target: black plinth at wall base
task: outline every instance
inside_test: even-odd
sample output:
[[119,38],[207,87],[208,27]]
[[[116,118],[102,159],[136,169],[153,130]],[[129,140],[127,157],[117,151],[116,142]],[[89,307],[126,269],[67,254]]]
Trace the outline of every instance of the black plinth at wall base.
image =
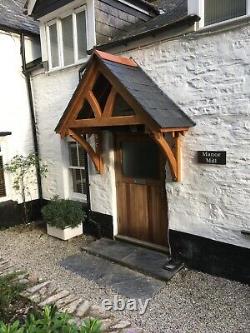
[[[18,203],[10,200],[5,202],[0,203],[0,227],[9,227],[17,225],[24,223],[24,216],[23,205]],[[31,221],[35,221],[41,219],[41,207],[45,204],[45,200],[39,201],[41,200],[34,200],[27,203],[29,212],[30,212],[30,219]]]
[[240,247],[207,239],[202,237],[176,231],[170,230],[170,241],[173,254],[181,259],[187,267],[201,271],[212,275],[219,276],[238,281],[250,284],[250,249]]
[[113,237],[113,218],[112,216],[96,212],[91,211],[89,217],[89,219],[85,222],[83,226],[84,232],[85,234],[89,234],[94,236],[98,238],[104,237],[112,239]]

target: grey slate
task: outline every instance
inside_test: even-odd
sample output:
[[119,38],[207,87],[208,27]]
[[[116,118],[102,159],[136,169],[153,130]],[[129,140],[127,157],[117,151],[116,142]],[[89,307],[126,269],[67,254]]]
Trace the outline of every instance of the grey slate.
[[158,8],[163,9],[166,13],[170,13],[172,14],[177,10],[181,9],[185,15],[186,13],[187,15],[188,7],[188,0],[159,0],[155,1],[155,6],[156,4]]
[[1,0],[0,3],[0,28],[3,27],[9,28],[11,30],[31,33],[35,34],[39,34],[39,27],[38,22],[34,21],[33,18],[30,17],[25,14],[24,13],[25,9],[24,8],[26,1],[27,0]]
[[138,298],[144,300],[152,297],[164,287],[165,283],[150,277],[144,275],[122,266],[116,264],[104,259],[85,253],[79,255],[79,254],[68,257],[61,262],[61,265],[65,268],[89,280],[96,282],[101,288],[108,287],[120,295],[130,298]]
[[192,127],[196,124],[181,110],[179,106],[172,101],[156,84],[140,67],[132,67],[105,60],[101,60],[110,71],[122,84],[127,91],[132,95],[145,111],[147,113],[156,121],[160,127],[165,128]]
[[169,259],[169,255],[164,253],[149,249],[130,243],[116,240],[112,240],[104,238],[101,239],[91,243],[89,246],[83,248],[83,250],[90,254],[92,254],[117,263],[121,265],[137,271],[160,280],[165,281],[169,281],[183,266],[182,264],[177,266],[174,270],[167,270],[163,268],[163,267]]
[[[131,26],[129,30],[123,33],[119,33],[112,38],[111,42],[107,43],[107,45],[112,45],[112,43],[119,41],[125,41],[134,37],[137,37],[146,33],[153,31],[152,32],[158,29],[169,25],[176,22],[180,21],[185,18],[189,17],[187,7],[187,0],[162,0],[157,3],[158,7],[163,9],[165,12],[160,15],[156,16],[156,17],[145,22],[134,24]],[[99,46],[102,47],[106,44]]]

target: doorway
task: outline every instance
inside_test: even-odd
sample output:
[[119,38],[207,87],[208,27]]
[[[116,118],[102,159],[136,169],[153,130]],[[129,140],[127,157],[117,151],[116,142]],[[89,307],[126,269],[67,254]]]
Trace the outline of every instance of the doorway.
[[168,225],[167,202],[165,186],[165,168],[166,160],[159,147],[148,135],[144,134],[127,132],[128,133],[116,134],[116,156],[115,161],[117,197],[118,219],[118,232],[119,236],[123,236],[144,242],[167,247],[168,241]]

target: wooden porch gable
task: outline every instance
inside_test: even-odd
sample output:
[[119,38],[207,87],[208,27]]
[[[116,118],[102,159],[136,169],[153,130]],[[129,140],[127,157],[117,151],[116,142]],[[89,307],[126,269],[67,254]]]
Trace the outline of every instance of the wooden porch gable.
[[[98,129],[109,128],[114,126],[145,125],[145,130],[160,147],[166,156],[169,163],[173,178],[176,181],[180,180],[180,134],[184,134],[194,123],[165,95],[141,69],[134,60],[125,57],[113,55],[98,51],[94,51],[86,67],[85,72],[65,111],[56,128],[56,132],[60,134],[62,138],[66,136],[70,136],[76,141],[86,150],[94,164],[96,169],[99,173],[103,173],[104,169],[100,152],[89,144],[85,138],[86,134],[98,133]],[[165,134],[171,132],[174,145],[170,145],[169,140],[166,140]],[[163,113],[164,104],[168,104],[167,115]],[[159,104],[159,116],[157,113],[157,101]],[[151,91],[151,96],[148,95],[147,89]],[[170,123],[169,127],[164,125]],[[175,118],[175,109],[177,113]],[[170,117],[172,113],[174,117]]]

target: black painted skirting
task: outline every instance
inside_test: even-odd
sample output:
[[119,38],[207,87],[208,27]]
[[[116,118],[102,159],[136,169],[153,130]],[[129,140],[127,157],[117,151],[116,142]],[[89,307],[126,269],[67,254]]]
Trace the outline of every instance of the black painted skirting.
[[229,244],[223,243],[181,232],[170,230],[170,241],[172,250],[175,255],[183,260],[187,267],[213,275],[222,277],[250,284],[250,249],[240,247]]
[[112,216],[96,212],[91,211],[88,217],[83,226],[84,228],[84,233],[92,235],[98,238],[104,237],[113,239],[113,218]]
[[[23,205],[11,200],[4,202],[0,203],[0,227],[9,227],[17,225],[24,223],[24,214]],[[41,208],[44,204],[46,200],[34,200],[27,203],[29,212],[30,218],[31,221],[35,221],[41,219]]]
[[[250,249],[240,247],[229,244],[219,242],[186,233],[170,230],[170,242],[173,255],[183,261],[187,267],[213,275],[227,278],[245,283],[250,284]],[[113,216],[103,214],[96,212],[90,212],[88,218],[83,225],[85,234],[90,234],[98,238],[104,237],[113,239]],[[8,227],[23,223],[23,206],[13,201],[8,201],[0,204],[0,227]],[[41,219],[41,208],[47,201],[34,200],[29,203],[31,215],[31,220],[34,221]]]
[[[170,242],[173,255],[184,262],[187,267],[213,275],[250,284],[250,249],[248,249],[228,244],[181,232],[170,230]],[[113,220],[112,216],[103,214],[96,212],[91,212],[89,221],[86,221],[84,225],[84,232],[92,235],[98,238],[105,237],[113,239]]]

